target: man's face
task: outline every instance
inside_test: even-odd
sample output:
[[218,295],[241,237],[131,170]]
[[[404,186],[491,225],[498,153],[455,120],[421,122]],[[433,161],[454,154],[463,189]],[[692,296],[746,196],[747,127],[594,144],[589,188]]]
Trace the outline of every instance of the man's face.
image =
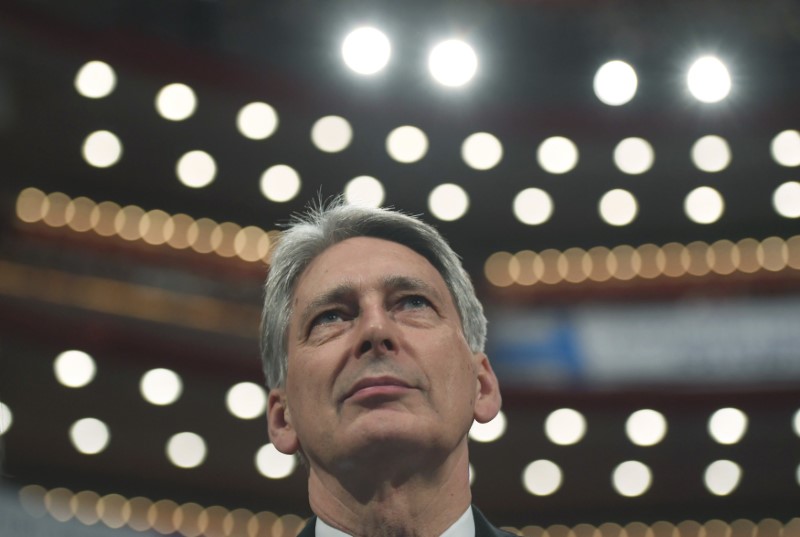
[[396,450],[440,449],[447,453],[463,443],[473,418],[486,422],[496,415],[500,402],[497,382],[484,354],[471,352],[462,331],[460,319],[447,286],[438,271],[422,256],[399,243],[359,236],[336,244],[322,253],[304,271],[296,283],[288,334],[288,371],[285,386],[270,392],[270,435],[277,448],[287,453],[301,449],[313,464],[334,465]]

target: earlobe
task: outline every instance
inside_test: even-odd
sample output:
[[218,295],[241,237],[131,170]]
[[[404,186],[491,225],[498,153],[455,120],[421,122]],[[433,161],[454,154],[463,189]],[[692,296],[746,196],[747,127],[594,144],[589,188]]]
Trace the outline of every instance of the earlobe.
[[291,417],[287,402],[285,390],[281,388],[274,388],[269,392],[267,417],[269,434],[271,441],[278,451],[287,454],[292,454],[298,451],[299,445],[296,433],[292,425]]
[[477,394],[474,407],[474,419],[480,423],[485,423],[490,421],[496,416],[500,409],[502,403],[498,380],[485,353],[479,353],[474,356],[478,361],[476,365],[477,369]]

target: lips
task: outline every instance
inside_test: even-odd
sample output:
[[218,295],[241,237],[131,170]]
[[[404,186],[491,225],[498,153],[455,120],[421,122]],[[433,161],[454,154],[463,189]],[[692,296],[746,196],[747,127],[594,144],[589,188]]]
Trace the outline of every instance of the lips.
[[378,389],[385,387],[391,389],[391,387],[406,388],[412,388],[409,384],[401,379],[395,377],[383,376],[378,377],[370,377],[362,379],[355,383],[345,395],[343,399],[347,399],[360,392],[374,387],[376,392],[381,391]]

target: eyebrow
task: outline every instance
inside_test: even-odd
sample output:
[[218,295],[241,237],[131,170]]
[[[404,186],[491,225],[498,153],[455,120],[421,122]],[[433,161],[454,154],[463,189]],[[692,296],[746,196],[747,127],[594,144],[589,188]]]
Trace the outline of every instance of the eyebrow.
[[[356,292],[356,283],[351,281],[345,281],[315,297],[302,311],[299,318],[301,327],[305,327],[310,318],[319,310],[331,305],[343,303]],[[415,291],[425,293],[438,302],[443,300],[441,294],[431,285],[420,278],[398,275],[385,276],[381,281],[381,288],[385,291]]]

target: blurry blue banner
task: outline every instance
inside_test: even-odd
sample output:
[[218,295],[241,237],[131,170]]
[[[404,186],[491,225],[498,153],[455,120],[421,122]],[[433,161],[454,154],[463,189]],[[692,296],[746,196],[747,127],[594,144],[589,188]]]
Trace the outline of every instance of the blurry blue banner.
[[583,384],[592,386],[615,385],[741,383],[800,381],[800,297],[783,298],[687,301],[664,303],[605,305],[587,305],[556,309],[541,308],[491,311],[488,351],[497,374],[506,385],[546,385]]

